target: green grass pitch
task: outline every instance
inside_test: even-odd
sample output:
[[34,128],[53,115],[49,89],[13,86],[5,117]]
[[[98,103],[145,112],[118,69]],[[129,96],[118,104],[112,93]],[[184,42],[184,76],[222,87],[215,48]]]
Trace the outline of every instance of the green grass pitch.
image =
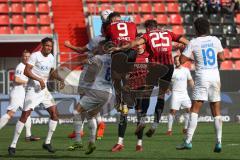
[[[48,126],[46,125],[32,125],[32,133],[41,137],[43,139],[38,142],[25,142],[24,139],[25,131],[23,131],[18,143],[15,157],[8,157],[7,150],[8,146],[11,142],[15,125],[8,125],[0,131],[0,160],[6,159],[13,160],[20,160],[44,159],[48,160],[57,159],[67,159],[102,160],[153,160],[157,159],[170,160],[217,160],[240,160],[240,124],[234,123],[224,123],[223,128],[223,148],[222,153],[214,153],[213,150],[215,140],[213,123],[199,123],[193,141],[193,150],[176,151],[175,146],[181,143],[183,138],[181,131],[181,125],[179,124],[174,125],[174,131],[173,136],[167,136],[164,134],[166,131],[166,124],[161,124],[158,129],[155,135],[151,138],[144,136],[143,143],[144,151],[140,153],[135,152],[136,138],[134,135],[135,125],[129,123],[125,138],[125,148],[122,152],[114,153],[110,152],[111,147],[116,143],[117,137],[117,124],[111,124],[107,125],[106,131],[104,139],[96,142],[97,149],[90,155],[85,155],[83,150],[71,151],[66,150],[67,147],[72,144],[71,140],[67,138],[67,134],[72,131],[72,125],[60,125],[58,126],[53,138],[53,146],[58,151],[54,154],[49,153],[41,148],[43,140],[46,135]],[[83,138],[85,146],[87,145],[87,136]],[[88,130],[87,125],[84,130]]]

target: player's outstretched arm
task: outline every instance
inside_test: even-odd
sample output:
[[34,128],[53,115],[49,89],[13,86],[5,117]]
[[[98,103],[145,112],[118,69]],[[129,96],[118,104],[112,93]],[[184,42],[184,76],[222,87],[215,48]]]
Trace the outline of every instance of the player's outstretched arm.
[[145,43],[145,39],[143,38],[138,38],[133,41],[131,41],[131,42],[124,45],[120,47],[113,47],[109,49],[109,53],[117,52],[118,51],[124,51],[137,46]]
[[69,48],[79,53],[82,53],[88,51],[88,48],[86,46],[80,47],[75,46],[70,43],[70,41],[65,41],[64,43],[65,47]]
[[40,78],[34,75],[31,70],[32,70],[33,66],[29,64],[26,64],[25,70],[24,71],[24,75],[28,76],[27,77],[37,81],[40,83],[41,89],[44,89],[46,87],[44,82],[43,79]]
[[185,45],[188,45],[189,43],[189,42],[185,37],[181,37],[179,40],[179,42]]

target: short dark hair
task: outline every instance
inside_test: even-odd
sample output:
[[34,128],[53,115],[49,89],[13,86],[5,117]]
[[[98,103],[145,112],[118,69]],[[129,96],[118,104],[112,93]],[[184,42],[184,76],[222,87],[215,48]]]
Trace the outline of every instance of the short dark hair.
[[202,17],[198,18],[194,21],[195,31],[196,29],[196,34],[200,36],[205,34],[209,34],[209,31],[210,25],[207,19],[206,19]]
[[157,21],[153,20],[146,20],[144,24],[145,29],[146,28],[153,29],[158,27]]
[[114,18],[117,17],[121,17],[120,13],[118,12],[114,12],[110,13],[108,17],[108,21],[110,21]]
[[41,41],[41,42],[43,45],[47,42],[52,42],[53,44],[53,39],[49,37],[45,37],[47,38],[43,38]]

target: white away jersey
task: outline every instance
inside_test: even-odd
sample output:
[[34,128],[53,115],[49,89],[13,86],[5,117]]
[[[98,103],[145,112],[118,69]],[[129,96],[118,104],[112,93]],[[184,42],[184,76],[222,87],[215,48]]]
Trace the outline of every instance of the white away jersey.
[[[44,81],[46,83],[49,77],[50,70],[53,68],[55,68],[55,63],[54,56],[51,54],[50,54],[46,57],[45,58],[39,50],[38,52],[36,52],[32,53],[30,57],[28,62],[27,63],[33,66],[32,71],[32,73],[40,78],[42,78]],[[39,84],[39,83],[35,81],[34,80],[35,84]]]
[[100,42],[106,39],[105,38],[105,37],[101,35],[100,35],[98,36],[97,36],[90,40],[90,41],[87,45],[87,49],[88,47],[89,51],[93,51],[93,49],[97,47],[99,43]]
[[98,71],[96,75],[95,82],[94,80],[92,87],[91,85],[91,89],[99,90],[101,91],[105,91],[111,93],[112,93],[112,89],[111,74],[111,55],[107,54],[103,54],[105,55],[98,55],[94,56],[91,60],[93,64],[94,64],[98,67]]
[[202,37],[198,37],[194,39],[192,39],[186,48],[183,53],[186,57],[192,58],[192,54],[195,61],[196,75],[196,80],[198,79],[212,81],[220,81],[219,73],[218,68],[217,55],[218,53],[223,51],[223,49],[220,41],[217,37],[213,36],[206,36]]
[[28,77],[24,75],[24,70],[26,65],[21,62],[21,63],[18,64],[15,70],[15,75],[13,76],[20,78],[22,80],[27,82],[28,81]]
[[172,81],[172,91],[175,92],[187,93],[187,84],[188,80],[191,80],[192,78],[190,71],[186,68],[181,66],[179,68],[175,68],[173,73],[171,83]]

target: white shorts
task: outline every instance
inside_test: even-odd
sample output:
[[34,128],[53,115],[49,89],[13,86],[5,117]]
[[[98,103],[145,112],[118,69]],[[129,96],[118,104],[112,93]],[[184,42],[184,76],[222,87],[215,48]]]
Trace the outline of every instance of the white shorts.
[[221,101],[221,92],[220,90],[221,86],[220,81],[209,81],[211,82],[197,83],[196,81],[195,87],[194,85],[192,96],[192,100],[199,100],[212,102],[216,102]]
[[30,88],[28,88],[26,94],[25,100],[24,102],[24,106],[23,110],[25,111],[32,110],[30,109],[35,110],[33,109],[39,105],[39,104],[43,104],[45,108],[48,108],[52,106],[56,105],[56,104],[53,97],[50,92],[49,92],[47,88],[43,89],[44,90],[37,91],[32,87]]
[[172,94],[170,102],[170,109],[178,110],[180,109],[184,109],[191,108],[192,103],[191,102],[191,101],[187,93],[183,94],[185,93],[180,93],[172,92]]
[[11,92],[10,95],[10,102],[8,108],[7,106],[7,110],[12,110],[10,111],[16,112],[19,108],[22,109],[23,109],[24,102],[25,96],[25,88],[21,87],[14,87]]
[[79,102],[82,108],[87,111],[92,110],[97,108],[101,108],[108,102],[109,98],[111,95],[112,94],[107,92],[96,90],[90,90],[86,91],[84,95],[80,100]]

